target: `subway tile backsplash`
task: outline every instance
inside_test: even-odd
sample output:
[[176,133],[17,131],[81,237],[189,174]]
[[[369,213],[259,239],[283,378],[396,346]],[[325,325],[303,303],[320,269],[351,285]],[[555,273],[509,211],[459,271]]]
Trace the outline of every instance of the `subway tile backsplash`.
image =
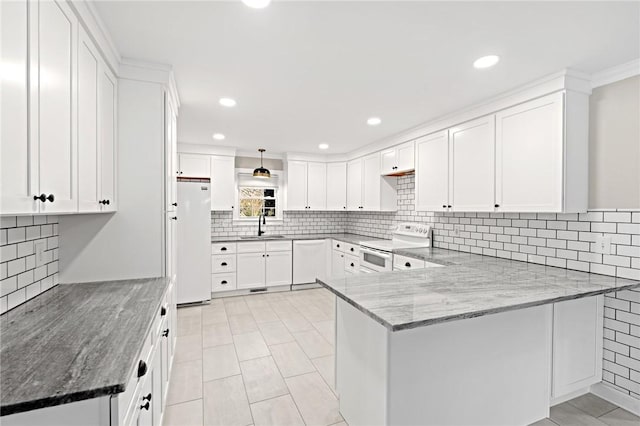
[[[6,312],[58,284],[58,249],[59,241],[57,216],[7,216],[0,218],[0,313]],[[39,242],[45,245],[42,259],[36,260],[36,246]]]

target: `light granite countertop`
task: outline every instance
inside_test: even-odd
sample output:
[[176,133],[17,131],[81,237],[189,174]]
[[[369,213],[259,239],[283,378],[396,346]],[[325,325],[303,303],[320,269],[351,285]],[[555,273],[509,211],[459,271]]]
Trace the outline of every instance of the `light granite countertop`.
[[631,280],[479,255],[433,248],[397,250],[393,253],[417,258],[446,266],[415,270],[387,272],[375,274],[354,274],[343,278],[331,277],[317,282],[391,331],[396,331],[535,306],[640,287],[640,282]]
[[357,245],[364,241],[376,241],[381,240],[380,238],[364,236],[363,235],[348,233],[323,233],[319,234],[299,234],[285,235],[282,237],[270,237],[268,234],[259,239],[244,239],[240,236],[226,237],[212,237],[211,243],[237,242],[264,241],[276,241],[299,240],[330,239],[335,239],[347,243],[355,244]]
[[0,316],[0,391],[0,416],[123,392],[139,355],[169,282],[168,278],[151,278],[115,281],[58,285],[14,309]]

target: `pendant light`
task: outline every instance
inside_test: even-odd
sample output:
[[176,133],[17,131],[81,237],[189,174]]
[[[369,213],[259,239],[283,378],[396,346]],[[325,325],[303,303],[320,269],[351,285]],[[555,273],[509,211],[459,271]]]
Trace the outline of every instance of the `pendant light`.
[[259,168],[254,169],[253,173],[253,177],[260,178],[264,178],[266,179],[271,177],[270,172],[269,170],[263,167],[263,153],[267,150],[260,148],[258,151],[260,152],[261,158],[261,164]]

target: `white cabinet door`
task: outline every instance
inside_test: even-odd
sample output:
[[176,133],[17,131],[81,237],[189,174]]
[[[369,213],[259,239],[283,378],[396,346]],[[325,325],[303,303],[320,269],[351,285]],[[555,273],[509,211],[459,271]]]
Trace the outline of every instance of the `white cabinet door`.
[[236,280],[238,289],[257,288],[265,287],[265,263],[266,259],[264,251],[260,253],[238,253],[236,262],[237,272],[237,278]]
[[211,156],[211,210],[222,211],[228,211],[234,209],[235,199],[235,157],[219,156]]
[[287,178],[287,210],[303,210],[307,209],[307,175],[308,163],[303,161],[288,161]]
[[99,182],[100,186],[101,211],[115,211],[117,207],[116,180],[116,145],[117,123],[117,80],[113,74],[107,67],[105,63],[101,62],[98,78],[98,111],[100,174]]
[[600,381],[602,377],[603,309],[603,296],[590,297],[557,303],[553,304],[553,335],[552,398],[558,398],[589,386]]
[[415,163],[414,159],[415,155],[415,143],[412,141],[401,145],[396,149],[397,153],[396,172],[404,172],[416,169],[415,168]]
[[380,211],[381,182],[380,163],[380,153],[376,153],[363,158],[362,163],[362,167],[363,171],[362,176],[362,202],[361,204],[364,210],[373,211]]
[[446,211],[449,203],[449,159],[448,132],[447,130],[420,138],[416,142],[416,148],[417,156],[416,161],[415,184],[416,211]]
[[153,424],[155,426],[161,426],[162,408],[162,366],[161,349],[157,343],[154,349],[154,355],[151,361],[151,376],[146,379],[152,381],[152,385],[150,405],[151,405],[150,410],[152,412]]
[[307,166],[307,204],[310,210],[325,210],[327,202],[327,165],[324,163],[309,162]]
[[54,201],[40,202],[40,211],[51,213],[77,211],[77,151],[75,127],[76,121],[76,88],[77,76],[75,68],[77,48],[77,19],[66,2],[58,1],[42,1],[32,5],[32,9],[39,9],[37,19],[31,22],[38,28],[38,48],[37,63],[30,66],[37,66],[40,71],[38,92],[39,130],[39,192],[54,196]]
[[326,181],[327,195],[327,210],[346,210],[347,206],[347,165],[344,161],[337,163],[327,163],[327,177]]
[[[29,97],[28,75],[29,49],[28,2],[25,0],[12,2],[0,2],[0,62],[3,67],[0,85],[0,213],[7,214],[33,213],[38,211],[40,202],[35,202],[32,196],[38,194],[37,176],[38,158],[37,139],[34,132],[29,138],[29,111],[28,107]],[[30,171],[35,172],[33,180]],[[36,113],[32,110],[32,116]]]
[[167,212],[166,217],[165,251],[165,270],[166,276],[170,278],[175,285],[178,279],[177,274],[177,234],[178,218],[175,212]]
[[267,252],[266,256],[266,286],[288,285],[292,284],[292,251],[282,251],[280,252]]
[[386,175],[395,173],[397,164],[397,152],[396,148],[392,148],[381,152],[381,174]]
[[165,194],[167,211],[175,211],[177,204],[177,177],[179,174],[179,166],[177,156],[177,145],[176,141],[177,129],[177,121],[176,114],[169,100],[167,92],[165,94],[165,154],[166,176]]
[[205,178],[209,178],[211,174],[211,163],[209,155],[187,154],[179,153],[179,177]]
[[557,93],[496,113],[496,202],[499,211],[516,212],[522,211],[531,212],[562,212],[563,153],[563,93]]
[[347,210],[354,211],[360,211],[362,208],[362,159],[357,159],[347,163]]
[[451,190],[450,203],[454,211],[470,211],[479,212],[494,211],[495,197],[494,187],[495,183],[495,116],[491,115],[455,127],[449,130],[450,150],[450,169],[449,167]]
[[345,262],[344,253],[339,250],[332,250],[331,261],[331,275],[335,277],[344,277],[345,273]]
[[98,115],[98,80],[100,64],[99,55],[92,42],[82,27],[80,27],[78,42],[78,175],[78,207],[80,212],[86,212],[99,211],[102,205],[99,180],[100,172],[100,157]]

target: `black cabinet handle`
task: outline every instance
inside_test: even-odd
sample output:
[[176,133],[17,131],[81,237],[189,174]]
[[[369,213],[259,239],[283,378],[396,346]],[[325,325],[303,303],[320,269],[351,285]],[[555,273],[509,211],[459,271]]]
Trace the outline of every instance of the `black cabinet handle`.
[[446,208],[447,208],[447,205],[446,204],[441,207]]
[[34,195],[33,198],[34,202],[36,200],[40,200],[41,202],[45,202],[46,200],[46,195],[44,194],[39,195],[41,196]]
[[351,252],[354,252],[354,248],[352,246],[350,249]]
[[405,267],[411,267],[411,266],[410,262],[406,262],[405,265]]
[[227,251],[227,248],[225,247],[223,247],[219,250],[223,251]]
[[452,206],[450,205],[446,206],[449,208],[452,208]]
[[163,331],[162,334],[163,337],[168,337],[169,333],[169,329],[167,329]]
[[161,316],[165,316],[167,312],[167,311],[166,307],[162,306],[161,309],[160,314]]
[[343,209],[346,209],[346,206],[343,206]]
[[110,204],[110,201],[108,200],[101,200],[100,202],[99,200],[99,204],[108,205]]
[[49,194],[46,198],[48,201],[53,202],[54,202],[55,198],[53,194]]
[[355,266],[354,263],[351,263],[350,266],[353,267]]
[[171,216],[171,220],[176,220],[179,218],[176,216],[172,217]]
[[222,282],[221,280],[221,285],[225,285],[228,284],[227,280],[223,280]]
[[222,262],[221,265],[222,266],[227,266],[227,263],[226,262]]
[[340,246],[340,244],[336,244],[336,247],[339,248]]
[[148,368],[146,362],[145,362],[141,360],[140,359],[138,367],[137,376],[139,378],[143,376],[147,373]]
[[494,206],[495,208],[499,208],[501,206],[499,204],[495,204]]
[[265,255],[268,257],[269,257],[269,254]]
[[143,396],[142,400],[145,401],[151,401],[152,397],[152,393],[147,394],[149,395]]
[[150,402],[148,400],[146,403],[140,406],[140,409],[144,409],[148,411],[150,406]]
[[177,206],[178,204],[179,203],[175,202],[171,204],[174,206]]
[[262,257],[265,257],[265,254],[263,254]]

